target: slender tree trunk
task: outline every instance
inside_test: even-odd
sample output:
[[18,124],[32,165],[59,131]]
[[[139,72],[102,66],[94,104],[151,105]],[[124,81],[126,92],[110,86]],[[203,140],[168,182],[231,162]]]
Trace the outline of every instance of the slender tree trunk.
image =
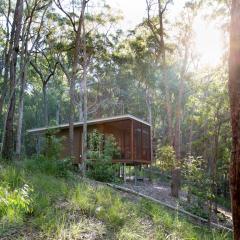
[[[28,47],[28,39],[27,41],[28,34],[25,39],[25,27],[26,27],[25,23],[23,24],[22,35],[22,43],[20,61],[20,75],[19,73],[20,83],[19,101],[18,118],[17,130],[16,145],[16,158],[19,159],[20,159],[21,155],[22,141],[22,131],[23,124],[24,104],[24,93],[26,81],[26,69],[27,61],[28,53],[27,55]],[[28,25],[27,33],[28,32],[29,33],[30,30],[31,20]]]
[[[175,135],[175,141],[174,141],[176,157],[177,160],[180,161],[181,155],[181,128],[182,110],[182,100],[184,92],[184,87],[185,79],[184,81],[187,64],[188,56],[188,47],[190,46],[185,46],[184,58],[180,75],[180,81],[178,95],[176,107],[176,116]],[[187,44],[186,42],[185,44]]]
[[61,121],[61,100],[58,100],[57,103],[56,118],[56,123],[59,125]]
[[151,160],[153,160],[153,149],[152,145],[153,139],[152,122],[152,107],[150,95],[148,88],[146,91],[146,102],[148,110],[148,122],[149,122],[151,126],[150,133],[151,149]]
[[166,52],[165,45],[164,37],[163,20],[163,12],[160,0],[158,0],[158,10],[160,29],[159,28],[160,41],[161,57],[162,67],[163,81],[165,89],[165,102],[167,114],[168,130],[168,142],[171,146],[173,143],[173,133],[172,114],[172,110],[171,99],[170,95],[168,79],[167,74]]
[[9,59],[9,55],[10,54],[6,53],[5,60],[4,66],[5,64],[4,73],[4,80],[3,85],[1,89],[0,104],[0,116],[2,116],[2,112],[3,106],[8,90],[8,82],[9,66],[10,62]]
[[75,85],[79,68],[79,56],[81,45],[80,47],[81,40],[82,22],[83,24],[84,14],[87,1],[85,0],[82,1],[81,11],[78,23],[78,27],[76,35],[74,52],[73,55],[73,62],[72,75],[70,83],[70,100],[69,119],[69,135],[70,157],[74,158],[74,124],[75,104]]
[[83,89],[82,82],[80,82],[80,93],[79,100],[80,98],[79,103],[79,121],[82,122],[84,118],[83,107]]
[[[161,57],[162,63],[163,81],[165,89],[165,101],[167,114],[168,132],[168,143],[175,148],[174,142],[173,139],[173,123],[172,116],[173,118],[172,110],[172,106],[169,87],[168,79],[167,74],[166,52],[165,47],[164,37],[163,20],[163,12],[160,0],[158,0],[158,14],[160,27],[159,31],[160,39]],[[178,197],[179,193],[180,183],[180,169],[176,166],[172,171],[172,175],[171,192],[172,196],[177,197]]]
[[[219,142],[219,138],[221,127],[221,122],[220,122],[216,125],[215,129],[214,142],[214,153],[212,165],[212,191],[214,195],[215,200],[214,203],[214,210],[217,211],[217,203],[216,199],[217,195],[217,165]],[[217,119],[219,119],[219,116],[217,116]]]
[[47,84],[43,83],[42,88],[43,100],[43,104],[44,120],[44,125],[47,126],[49,125],[48,118],[48,107],[47,92]]
[[[83,46],[83,148],[82,167],[82,173],[84,177],[85,175],[86,168],[87,152],[87,114],[88,110],[87,105],[87,61],[86,44],[86,40],[85,27],[84,14],[83,17],[83,32],[82,36]],[[85,0],[82,1],[85,2]]]
[[192,145],[193,131],[193,119],[192,117],[190,124],[189,139],[189,143],[188,154],[191,155],[192,155]]
[[21,65],[22,73],[21,71],[20,81],[20,85],[19,102],[18,119],[17,130],[17,134],[16,151],[16,156],[19,160],[21,155],[22,141],[22,132],[23,120],[24,102],[24,93],[26,81],[26,64],[24,61]]
[[229,88],[230,106],[231,114],[232,136],[232,152],[230,169],[229,173],[230,183],[231,198],[232,208],[233,224],[234,232],[234,240],[240,240],[240,177],[240,100],[239,102],[240,96],[240,0],[232,0],[231,16],[230,33],[230,45],[229,68]]
[[[180,75],[180,81],[178,95],[176,107],[176,118],[175,133],[174,137],[175,137],[174,141],[174,145],[177,163],[179,164],[181,160],[181,129],[182,109],[182,100],[184,92],[184,82],[185,74],[187,66],[188,54],[188,49],[187,42],[184,44],[186,44],[184,52],[184,57]],[[175,170],[176,180],[177,182],[173,185],[175,185],[173,191],[175,192],[172,192],[173,196],[178,197],[178,194],[181,183],[181,171],[180,166],[177,166]]]
[[[74,155],[74,114],[75,110],[74,103],[75,102],[74,99],[75,81],[75,77],[73,74],[73,77],[70,82],[70,87],[69,91],[70,97],[69,116],[69,143],[70,157],[73,157]],[[75,71],[74,69],[73,72]]]
[[[10,40],[9,37],[9,24],[7,20],[6,23],[6,42],[4,50],[4,79],[3,84],[1,89],[0,104],[0,116],[2,116],[2,111],[4,102],[7,94],[8,88],[8,82],[9,74],[10,56],[10,49],[12,49],[13,39]],[[11,9],[11,2],[9,1],[7,17],[8,20],[10,15]]]
[[16,2],[16,6],[14,14],[14,18],[12,26],[11,39],[13,39],[13,47],[10,51],[10,86],[10,97],[9,106],[6,117],[4,133],[2,145],[2,154],[3,158],[8,159],[12,159],[13,154],[14,150],[14,130],[13,126],[15,109],[16,98],[15,94],[16,82],[16,73],[17,57],[19,50],[19,44],[22,25],[23,9],[23,0],[19,0]]
[[83,110],[83,102],[84,101],[80,100],[81,102],[79,104],[79,122],[82,122],[83,120],[83,115],[84,117]]

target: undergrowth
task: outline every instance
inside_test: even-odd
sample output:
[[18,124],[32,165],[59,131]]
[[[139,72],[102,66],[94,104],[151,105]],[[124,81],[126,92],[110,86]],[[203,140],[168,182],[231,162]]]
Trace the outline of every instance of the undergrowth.
[[117,239],[122,240],[149,239],[232,239],[229,233],[211,230],[206,227],[195,225],[191,223],[183,217],[160,206],[148,201],[143,200],[134,202],[122,197],[119,193],[108,187],[86,179],[82,179],[68,169],[63,169],[58,167],[58,163],[49,163],[42,159],[36,159],[26,160],[20,163],[5,164],[1,163],[0,184],[0,238],[7,235],[14,229],[18,229],[11,239],[25,239],[24,234],[31,229],[32,239],[79,239],[79,236],[84,236],[84,239]]

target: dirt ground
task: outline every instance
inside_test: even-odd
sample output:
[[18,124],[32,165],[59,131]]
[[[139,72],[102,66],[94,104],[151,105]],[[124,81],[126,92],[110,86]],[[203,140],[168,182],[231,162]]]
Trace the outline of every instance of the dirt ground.
[[[125,182],[120,185],[124,187],[138,192],[151,197],[168,204],[174,207],[177,207],[181,209],[184,209],[183,205],[187,204],[187,193],[183,191],[180,191],[179,198],[179,199],[172,197],[170,193],[171,193],[170,185],[167,183],[159,181],[151,182],[149,180],[139,181],[137,181],[136,185],[134,180],[130,178]],[[218,206],[218,212],[217,214],[213,212],[212,215],[212,221],[214,222],[231,228],[232,226],[232,219],[231,212],[227,209],[223,208],[225,207]],[[219,217],[221,214],[221,221]]]

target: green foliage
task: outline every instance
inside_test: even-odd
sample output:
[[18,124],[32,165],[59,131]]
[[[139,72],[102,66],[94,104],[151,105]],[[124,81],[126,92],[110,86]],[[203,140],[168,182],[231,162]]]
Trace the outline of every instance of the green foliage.
[[60,154],[62,150],[63,145],[62,147],[63,138],[57,137],[55,134],[58,132],[55,130],[49,130],[45,133],[44,137],[44,141],[42,150],[40,155],[33,156],[32,158],[28,159],[26,159],[23,163],[25,168],[29,171],[33,172],[37,172],[46,174],[51,175],[58,177],[66,177],[71,175],[71,172],[70,172],[73,168],[72,163],[69,158],[64,159],[60,159]]
[[191,211],[194,213],[203,217],[206,217],[208,213],[208,208],[206,211],[206,204],[214,199],[214,195],[212,191],[212,180],[210,176],[205,162],[203,158],[201,157],[194,158],[193,156],[188,156],[184,161],[183,169],[183,173],[186,180],[187,190],[188,190],[189,198],[191,197],[190,195],[194,196],[194,200],[190,203]]
[[[180,237],[183,239],[230,239],[230,235],[199,226],[197,227],[178,215],[148,201],[142,201],[133,203],[126,199],[121,197],[121,195],[108,187],[80,179],[73,175],[72,178],[58,178],[54,175],[46,174],[36,168],[29,169],[25,163],[14,166],[3,166],[1,170],[0,193],[0,221],[1,225],[0,232],[0,238],[5,237],[11,230],[12,224],[21,224],[29,227],[24,228],[24,233],[28,234],[27,229],[34,229],[38,237],[42,239],[73,239],[95,233],[98,239],[119,239],[123,240],[152,239],[164,239],[171,235]],[[17,239],[22,233],[17,231],[13,236],[13,239]],[[27,217],[31,214],[31,218]],[[12,178],[16,180],[11,181]]]
[[156,163],[159,168],[164,171],[170,171],[176,167],[176,161],[175,152],[172,146],[167,145],[165,146],[161,146],[161,143],[159,142],[156,149]]
[[62,143],[63,139],[64,138],[56,137],[55,133],[56,134],[58,130],[47,130],[45,134],[44,135],[44,142],[43,146],[42,153],[46,159],[50,160],[54,160],[59,159],[62,147]]
[[89,134],[88,145],[89,143],[88,158],[89,160],[87,161],[89,168],[90,169],[86,172],[89,177],[99,181],[107,182],[116,181],[118,180],[117,175],[117,170],[119,169],[119,165],[117,164],[112,164],[112,160],[117,157],[119,156],[120,152],[118,147],[116,141],[112,135],[105,136],[101,133],[96,130],[93,131],[93,132]]
[[33,190],[30,185],[26,183],[25,179],[25,175],[24,171],[18,170],[13,166],[1,166],[0,181],[0,233],[4,229],[5,225],[17,225],[22,224],[25,217],[32,212],[32,203],[31,194]]
[[171,239],[210,239],[231,239],[229,235],[224,232],[218,232],[214,230],[210,230],[209,228],[205,227],[195,226],[189,223],[187,219],[183,216],[180,216],[178,212],[174,213],[175,212],[168,211],[163,207],[151,202],[147,200],[142,200],[139,206],[141,211],[145,214],[149,215],[153,219],[153,223],[156,225],[157,239],[168,239],[171,235]]
[[28,171],[35,172],[43,173],[48,175],[52,175],[58,177],[64,177],[71,176],[71,170],[73,170],[72,162],[68,159],[56,160],[53,159],[51,160],[42,155],[38,155],[40,156],[35,156],[30,159],[26,159],[23,163],[25,167]]
[[0,220],[1,224],[0,229],[6,224],[21,223],[23,222],[24,217],[32,211],[31,206],[32,203],[30,195],[32,190],[26,183],[22,188],[20,188],[12,190],[10,188],[6,187],[1,187],[0,185]]

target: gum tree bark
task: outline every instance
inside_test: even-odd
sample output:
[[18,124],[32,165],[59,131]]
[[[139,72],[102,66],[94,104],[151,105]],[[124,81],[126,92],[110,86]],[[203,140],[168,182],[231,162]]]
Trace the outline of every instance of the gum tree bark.
[[[22,44],[20,57],[19,82],[20,82],[19,101],[18,116],[17,123],[16,150],[16,155],[17,159],[20,159],[21,155],[22,145],[22,130],[23,126],[24,106],[24,93],[26,85],[27,79],[27,64],[29,64],[30,56],[37,43],[39,42],[40,37],[40,33],[43,25],[43,21],[46,11],[48,7],[49,3],[42,3],[44,4],[39,6],[40,2],[34,2],[34,3],[31,8],[28,8],[28,10],[24,20],[22,32]],[[39,26],[36,32],[34,32],[34,37],[31,38],[31,48],[29,48],[29,45],[31,29],[35,13],[36,13],[38,7],[45,8],[43,12]]]
[[[83,100],[83,147],[82,166],[82,175],[85,176],[86,169],[87,151],[87,116],[88,112],[87,101],[87,61],[86,42],[85,22],[84,16],[84,12],[83,11],[82,17],[82,30],[83,28],[82,36],[83,56]],[[88,1],[84,0],[82,2],[82,3],[83,10],[85,10],[86,5]]]
[[82,3],[80,15],[78,20],[77,27],[76,25],[72,18],[64,9],[61,4],[60,0],[57,0],[56,3],[59,9],[67,16],[71,23],[73,27],[75,34],[74,48],[73,53],[72,70],[71,77],[70,75],[69,82],[70,87],[69,90],[70,99],[69,108],[69,154],[72,159],[74,156],[74,129],[75,109],[75,86],[77,79],[77,75],[79,71],[80,54],[81,46],[81,42],[83,23],[85,10],[88,0],[83,0]]
[[2,157],[6,159],[11,160],[13,156],[14,148],[14,125],[13,127],[16,101],[16,89],[17,81],[16,76],[17,58],[19,51],[19,45],[21,32],[22,28],[23,8],[23,0],[17,0],[15,9],[14,14],[13,22],[11,32],[9,47],[9,57],[10,61],[9,68],[9,74],[10,94],[8,108],[6,115],[6,118],[4,124],[4,130],[2,142]]
[[229,67],[229,83],[228,81],[230,104],[231,117],[232,135],[232,151],[230,169],[229,173],[230,185],[231,198],[232,208],[233,224],[234,232],[234,240],[240,240],[240,176],[240,0],[232,0],[231,12],[230,35],[230,44]]
[[8,8],[6,16],[6,41],[4,49],[4,64],[3,83],[1,87],[0,94],[0,117],[2,116],[2,112],[4,103],[8,90],[8,79],[9,71],[10,59],[9,50],[12,45],[10,45],[10,34],[9,19],[11,11],[11,1],[9,0],[8,3]]

